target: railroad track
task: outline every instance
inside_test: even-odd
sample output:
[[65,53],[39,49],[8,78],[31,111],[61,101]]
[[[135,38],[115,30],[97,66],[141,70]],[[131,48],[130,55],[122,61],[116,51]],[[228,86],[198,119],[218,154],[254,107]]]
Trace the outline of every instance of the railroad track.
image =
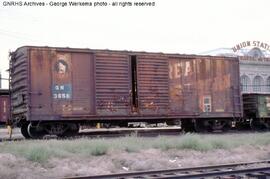
[[245,163],[230,164],[210,166],[205,166],[190,168],[181,168],[165,170],[159,170],[147,171],[137,172],[123,173],[103,175],[90,176],[86,176],[66,178],[64,179],[147,179],[160,179],[164,178],[175,179],[188,179],[192,178],[197,179],[207,179],[211,178],[220,179],[246,179],[244,178],[253,179],[265,179],[270,178],[270,160],[268,161],[261,161]]

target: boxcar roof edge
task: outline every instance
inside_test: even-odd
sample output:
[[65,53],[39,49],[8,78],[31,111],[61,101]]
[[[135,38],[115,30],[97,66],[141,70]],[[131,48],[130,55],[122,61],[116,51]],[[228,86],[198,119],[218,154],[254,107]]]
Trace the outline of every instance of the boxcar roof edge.
[[105,52],[118,53],[128,53],[131,55],[158,55],[167,57],[171,58],[173,57],[191,58],[207,58],[226,59],[232,60],[237,59],[237,60],[240,58],[236,57],[217,56],[204,55],[188,54],[171,53],[155,52],[138,51],[124,50],[119,50],[101,49],[96,49],[82,48],[78,48],[60,47],[40,46],[31,46],[25,45],[27,46],[22,46],[17,48],[14,52],[15,53],[21,49],[23,48],[38,49],[49,49],[47,50],[54,49],[60,51],[65,51],[79,53],[89,53],[102,52],[107,53]]

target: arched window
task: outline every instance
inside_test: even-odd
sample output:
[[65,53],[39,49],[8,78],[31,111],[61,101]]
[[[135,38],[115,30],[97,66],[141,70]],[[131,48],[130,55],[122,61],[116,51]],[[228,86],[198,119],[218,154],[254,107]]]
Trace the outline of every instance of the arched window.
[[270,77],[268,77],[266,83],[266,92],[270,92]]
[[262,91],[263,83],[263,78],[260,76],[256,76],[253,81],[253,91],[256,92],[261,92]]
[[241,86],[242,92],[247,92],[249,88],[250,84],[251,86],[251,81],[247,75],[242,75],[241,78]]

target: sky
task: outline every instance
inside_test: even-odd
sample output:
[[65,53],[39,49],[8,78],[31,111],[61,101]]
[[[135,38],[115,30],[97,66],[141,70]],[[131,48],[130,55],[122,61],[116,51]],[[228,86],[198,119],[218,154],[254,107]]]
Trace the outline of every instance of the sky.
[[[11,2],[9,1],[0,0],[0,70],[3,77],[7,78],[8,60],[8,55],[9,51],[13,51],[17,48],[24,45],[69,47],[101,49],[144,51],[154,52],[195,54],[219,48],[230,48],[241,42],[249,40],[257,40],[270,44],[269,0],[145,0],[148,2],[155,2],[155,7],[54,7],[48,6],[44,7],[4,6],[4,2]],[[8,82],[3,82],[3,88],[8,87]],[[92,0],[76,0],[82,2],[86,1],[91,2],[95,2]],[[126,0],[131,2],[144,1],[144,0]],[[51,0],[36,0],[49,3]],[[109,3],[113,0],[103,0]],[[29,0],[25,2],[32,2]]]

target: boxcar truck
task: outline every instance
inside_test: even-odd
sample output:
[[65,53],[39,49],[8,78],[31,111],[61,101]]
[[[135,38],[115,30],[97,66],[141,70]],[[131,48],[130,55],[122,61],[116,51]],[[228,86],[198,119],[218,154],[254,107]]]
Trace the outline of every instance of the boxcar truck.
[[11,93],[11,109],[12,119],[21,129],[22,134],[27,138],[37,138],[47,134],[62,136],[73,135],[77,133],[81,124],[112,123],[124,126],[129,122],[146,122],[151,123],[166,122],[170,124],[180,123],[183,130],[188,131],[194,128],[206,130],[222,130],[230,126],[234,120],[242,116],[239,76],[239,63],[238,58],[155,53],[124,51],[98,50],[70,48],[40,47],[24,46],[11,53],[10,63]]

